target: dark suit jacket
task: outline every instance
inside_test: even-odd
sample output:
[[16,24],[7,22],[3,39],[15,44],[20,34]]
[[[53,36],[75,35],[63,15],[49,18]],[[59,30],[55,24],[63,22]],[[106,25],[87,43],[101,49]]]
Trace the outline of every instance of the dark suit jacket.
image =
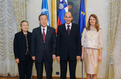
[[35,28],[32,33],[32,36],[31,45],[32,43],[31,48],[31,56],[35,56],[35,61],[40,63],[42,60],[44,51],[45,49],[46,56],[48,61],[51,62],[52,62],[52,55],[55,54],[56,50],[56,36],[55,29],[51,27],[47,26],[47,31],[45,39],[45,43],[43,42],[43,38],[41,30],[41,27]]
[[[18,58],[19,58],[20,61],[24,61],[25,59],[25,54],[27,49],[26,45],[26,41],[25,36],[23,33],[23,31],[16,33],[14,39],[14,51],[15,59]],[[29,31],[27,34],[28,44],[29,50],[29,54],[31,52],[30,48],[31,50],[31,35],[32,35]]]
[[70,30],[70,34],[68,37],[68,32],[65,27],[65,24],[61,24],[63,25],[58,26],[57,39],[57,54],[55,55],[60,56],[60,60],[67,60],[68,56],[70,57],[70,60],[76,60],[76,56],[81,56],[81,44],[80,33],[80,29],[79,25],[72,23],[71,32]]

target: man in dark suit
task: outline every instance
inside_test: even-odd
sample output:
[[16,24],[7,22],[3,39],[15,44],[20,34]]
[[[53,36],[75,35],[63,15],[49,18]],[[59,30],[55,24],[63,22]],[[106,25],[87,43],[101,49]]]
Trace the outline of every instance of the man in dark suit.
[[22,79],[31,79],[32,70],[33,62],[33,61],[30,54],[31,50],[31,35],[32,35],[28,30],[29,26],[28,21],[24,20],[23,20],[20,25],[21,27],[21,32],[19,32],[15,34],[14,43],[14,49],[15,61],[18,65],[19,73],[19,78]]
[[69,61],[70,78],[71,79],[76,79],[75,75],[76,67],[77,60],[79,60],[81,55],[81,44],[80,33],[80,29],[79,25],[75,24],[71,22],[73,18],[71,12],[66,12],[64,17],[65,23],[59,26],[58,25],[57,40],[57,52],[56,57],[57,55],[57,60],[60,61],[61,75],[61,79],[66,79],[67,65],[67,61]]
[[54,58],[55,60],[56,55],[55,57],[56,45],[56,36],[55,29],[51,27],[47,26],[48,20],[47,15],[43,14],[42,13],[39,17],[39,22],[41,25],[41,26],[34,29],[32,33],[32,40],[31,45],[32,43],[31,47],[32,51],[31,49],[31,55],[33,60],[35,60],[35,62],[37,73],[37,79],[42,79],[43,67],[43,62],[45,65],[46,75],[46,79],[52,79],[52,63]]

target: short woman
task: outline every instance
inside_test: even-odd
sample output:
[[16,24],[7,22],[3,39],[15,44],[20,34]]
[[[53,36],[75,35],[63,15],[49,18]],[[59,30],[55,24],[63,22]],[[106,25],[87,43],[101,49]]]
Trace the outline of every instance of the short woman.
[[31,35],[32,35],[28,30],[29,26],[28,21],[24,20],[20,23],[21,31],[15,34],[14,41],[14,49],[15,61],[18,65],[19,73],[19,78],[22,79],[31,79],[31,75],[32,71],[33,61],[30,54],[31,50],[30,51],[31,43]]

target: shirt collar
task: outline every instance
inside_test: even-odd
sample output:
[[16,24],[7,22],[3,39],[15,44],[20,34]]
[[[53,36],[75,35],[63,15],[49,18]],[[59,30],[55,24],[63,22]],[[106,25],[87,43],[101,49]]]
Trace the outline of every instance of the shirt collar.
[[90,30],[94,30],[95,32],[96,28],[90,28]]
[[[45,31],[47,29],[47,25],[45,28],[44,26]],[[43,30],[43,28],[41,25],[41,30]]]
[[69,24],[70,26],[71,28],[72,24],[71,22],[70,24],[65,23],[66,28]]
[[27,34],[24,34],[22,30],[21,29],[21,33],[24,35],[28,35],[28,31],[27,30]]

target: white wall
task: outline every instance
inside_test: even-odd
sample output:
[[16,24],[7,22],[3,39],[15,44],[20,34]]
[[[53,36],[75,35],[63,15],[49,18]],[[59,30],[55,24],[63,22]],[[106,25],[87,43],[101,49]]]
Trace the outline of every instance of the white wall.
[[100,63],[98,77],[100,78],[104,78],[105,77],[106,69],[107,55],[107,39],[108,25],[108,0],[87,0],[87,18],[88,18],[90,14],[96,14],[97,15],[99,20],[100,26],[103,32],[103,36],[104,46],[102,56],[102,62]]
[[[28,16],[29,26],[29,30],[32,31],[34,27],[35,28],[40,26],[39,25],[38,17],[41,13],[42,0],[29,0],[28,5]],[[49,11],[50,21],[51,19],[51,6],[50,8],[51,4],[51,0],[48,0],[48,5]]]
[[[107,55],[107,38],[108,22],[108,0],[87,0],[87,19],[91,13],[92,15],[92,13],[97,15],[99,20],[100,26],[103,32],[104,47],[102,55],[102,62],[101,62],[99,67],[98,78],[105,78],[106,69]],[[29,0],[28,5],[28,16],[29,26],[30,26],[29,30],[32,31],[32,29],[39,26],[38,17],[41,12],[41,4],[42,0]],[[60,71],[60,67],[59,62],[58,63],[55,59],[53,65],[53,76],[59,76],[55,74],[57,72],[55,71]],[[79,77],[83,76],[81,75],[82,73],[81,74],[82,67],[82,63],[78,61],[77,66],[76,76]],[[49,10],[50,13],[52,11],[50,11],[51,9],[51,0],[48,0]],[[33,75],[36,75],[35,66],[33,66]],[[69,78],[69,69],[68,67],[67,75]],[[84,73],[84,77],[86,77],[85,73],[83,72]],[[44,70],[44,74],[45,76],[45,72]]]

